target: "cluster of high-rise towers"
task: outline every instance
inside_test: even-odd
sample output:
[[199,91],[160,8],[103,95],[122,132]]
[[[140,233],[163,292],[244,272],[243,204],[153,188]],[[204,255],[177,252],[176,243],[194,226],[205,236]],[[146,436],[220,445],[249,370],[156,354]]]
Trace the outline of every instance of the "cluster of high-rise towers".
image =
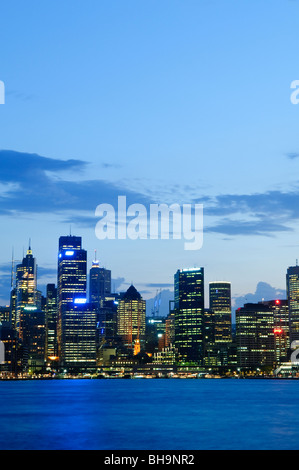
[[142,365],[148,370],[189,366],[217,370],[221,368],[226,370],[265,368],[273,369],[289,361],[294,341],[299,340],[299,266],[290,267],[287,271],[287,298],[270,300],[247,304],[237,310],[234,324],[232,324],[231,283],[222,281],[209,283],[209,307],[205,308],[205,291],[204,268],[178,269],[174,276],[174,299],[169,304],[168,316],[160,316],[157,309],[146,317],[146,302],[132,284],[126,292],[116,293],[111,290],[111,271],[101,266],[98,260],[94,260],[88,273],[87,266],[87,252],[83,249],[81,237],[69,235],[60,237],[58,251],[57,284],[48,284],[44,296],[37,286],[37,263],[30,246],[21,263],[13,265],[10,306],[0,307],[1,333],[0,338],[5,345],[5,363],[0,366],[3,373],[41,373],[66,371],[71,374],[93,372],[103,368],[128,368]]

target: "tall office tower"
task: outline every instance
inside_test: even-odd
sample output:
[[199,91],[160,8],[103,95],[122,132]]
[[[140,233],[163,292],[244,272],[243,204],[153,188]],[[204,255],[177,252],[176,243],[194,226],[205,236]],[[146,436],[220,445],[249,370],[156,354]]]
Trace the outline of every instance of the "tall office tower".
[[105,298],[111,294],[111,271],[101,267],[99,261],[95,260],[92,264],[90,271],[89,282],[89,301],[96,309],[100,308],[105,300]]
[[143,348],[146,324],[146,301],[142,299],[140,294],[132,284],[124,295],[119,299],[117,318],[117,333],[122,339],[125,346],[130,349],[136,354]]
[[214,312],[215,332],[215,343],[222,344],[226,345],[232,341],[231,314],[231,284],[228,282],[217,282],[209,282],[209,308]]
[[75,299],[74,303],[64,308],[62,316],[62,351],[60,363],[69,373],[88,372],[96,370],[97,348],[97,340],[96,336],[97,324],[97,316],[95,311],[90,304],[81,302],[83,298]]
[[160,317],[154,316],[156,317],[148,317],[146,320],[146,337],[145,341],[146,345],[146,351],[150,353],[154,353],[158,349],[164,348],[166,341],[165,332],[166,334],[166,328],[165,317]]
[[5,347],[5,362],[2,366],[0,363],[0,370],[6,372],[10,373],[15,374],[22,371],[20,365],[20,361],[19,364],[17,360],[21,358],[18,355],[20,347],[20,341],[17,334],[16,330],[11,327],[9,323],[1,324],[0,322],[0,340],[4,343]]
[[174,277],[174,281],[175,301],[174,305],[175,313],[175,346],[183,361],[193,361],[202,363],[203,356],[204,336],[203,327],[204,329],[204,268],[195,268],[193,269],[182,269],[177,271]]
[[87,302],[87,294],[86,290],[87,282],[87,253],[82,247],[82,241],[81,237],[71,236],[66,236],[60,237],[59,242],[58,267],[58,288],[57,296],[58,302],[57,333],[58,353],[61,366],[70,371],[88,369],[95,367],[96,363],[96,314]]
[[107,344],[112,345],[119,341],[117,338],[117,321],[118,295],[115,294],[110,296],[104,301],[102,306],[100,309],[96,309],[97,316],[98,334],[98,341],[99,345]]
[[17,298],[17,290],[16,288],[12,288],[10,294],[10,322],[11,328],[17,331],[16,328],[16,316]]
[[20,323],[22,326],[22,336],[23,358],[23,363],[25,367],[25,370],[33,372],[42,371],[45,366],[46,354],[45,348],[46,342],[45,319],[45,312],[35,306],[28,305],[22,308],[20,316]]
[[7,327],[10,323],[10,308],[9,306],[1,307],[0,305],[0,323],[5,324]]
[[288,362],[289,358],[290,339],[289,336],[289,313],[288,300],[283,300],[277,299],[275,300],[258,302],[262,304],[269,306],[273,310],[274,318],[274,332],[275,344],[276,358],[277,364],[284,362]]
[[48,284],[46,290],[46,305],[45,309],[46,317],[46,357],[52,359],[56,358],[58,354],[57,347],[57,289],[55,284]]
[[17,265],[16,272],[16,328],[18,332],[21,339],[22,339],[22,326],[20,323],[20,319],[21,311],[27,306],[36,306],[37,300],[37,269],[36,260],[33,256],[32,251],[30,245],[27,253],[23,260],[21,264]]
[[169,347],[175,343],[175,314],[174,310],[170,310],[170,311],[168,315],[165,320],[165,347]]
[[299,267],[298,265],[287,268],[286,281],[287,295],[289,310],[289,317],[290,339],[290,344],[294,341],[299,340]]
[[238,366],[242,368],[252,369],[265,366],[272,367],[276,364],[274,329],[274,314],[273,310],[270,306],[259,303],[257,304],[249,303],[240,308],[236,312],[236,341],[238,362]]
[[203,330],[204,334],[203,355],[203,365],[207,367],[215,367],[218,365],[219,357],[218,351],[219,347],[215,345],[215,315],[213,310],[209,309],[204,309],[204,315]]

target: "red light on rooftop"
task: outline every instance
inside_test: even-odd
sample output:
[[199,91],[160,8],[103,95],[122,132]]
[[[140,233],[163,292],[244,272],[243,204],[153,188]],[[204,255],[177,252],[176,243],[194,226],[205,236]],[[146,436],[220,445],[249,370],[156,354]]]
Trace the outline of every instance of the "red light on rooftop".
[[283,333],[283,329],[279,328],[274,328],[274,334],[282,334]]
[[280,300],[276,300],[275,302],[277,306],[278,305],[280,304]]

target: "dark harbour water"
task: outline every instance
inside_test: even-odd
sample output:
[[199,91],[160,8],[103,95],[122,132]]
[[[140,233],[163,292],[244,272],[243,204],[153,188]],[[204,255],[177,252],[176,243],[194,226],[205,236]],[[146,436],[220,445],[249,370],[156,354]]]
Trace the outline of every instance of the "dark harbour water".
[[299,450],[299,380],[197,380],[187,379],[117,380],[73,380],[0,382],[1,411],[0,416],[0,450],[194,450]]

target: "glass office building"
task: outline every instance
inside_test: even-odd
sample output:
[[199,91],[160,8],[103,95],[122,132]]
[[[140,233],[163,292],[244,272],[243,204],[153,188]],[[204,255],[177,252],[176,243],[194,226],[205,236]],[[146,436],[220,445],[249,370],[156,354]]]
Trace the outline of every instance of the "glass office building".
[[82,249],[82,241],[81,237],[71,236],[65,236],[59,238],[58,269],[58,307],[57,330],[58,353],[60,365],[69,371],[78,370],[86,370],[96,367],[96,328],[97,320],[96,313],[87,301],[87,254],[86,250]]
[[255,304],[249,303],[236,311],[236,336],[237,354],[238,366],[242,368],[253,369],[260,367],[273,367],[276,363],[276,356],[274,330],[275,325],[274,320],[274,312],[271,306],[260,303]]
[[174,282],[175,300],[174,304],[175,320],[175,346],[178,350],[179,356],[183,361],[193,361],[201,363],[203,359],[204,341],[204,268],[195,268],[193,269],[182,269],[177,271],[174,277]]
[[287,295],[289,310],[289,318],[290,338],[290,342],[299,340],[299,266],[294,266],[288,268],[286,276],[286,281]]

